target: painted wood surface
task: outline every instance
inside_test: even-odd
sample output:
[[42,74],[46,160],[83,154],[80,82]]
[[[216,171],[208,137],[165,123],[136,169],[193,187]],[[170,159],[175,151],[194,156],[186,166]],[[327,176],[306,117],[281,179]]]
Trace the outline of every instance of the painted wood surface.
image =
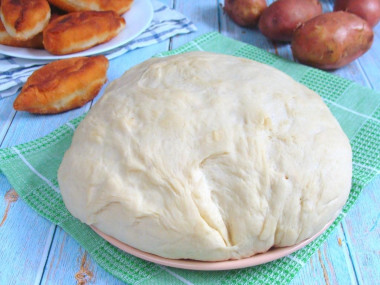
[[[0,284],[123,284],[121,282],[100,268],[74,240],[62,230],[39,216],[24,203],[12,189],[4,176],[0,175]],[[363,192],[360,198],[339,226],[293,280],[291,284],[380,284],[380,247],[379,243],[380,197],[380,177],[378,177]],[[201,0],[197,1],[179,0],[164,0],[163,2],[188,16],[196,25],[199,31],[186,35],[176,36],[171,39],[152,46],[130,52],[111,61],[108,76],[110,81],[120,77],[125,70],[149,58],[159,52],[178,47],[204,33],[214,31],[218,31],[229,37],[249,43],[289,59],[293,60],[289,44],[275,43],[267,39],[256,30],[251,30],[239,27],[224,14],[222,7],[223,0]],[[97,99],[83,107],[63,114],[47,116],[36,116],[21,112],[15,112],[12,107],[15,96],[0,100],[0,147],[4,148],[26,142],[45,135],[69,120],[87,111]],[[375,29],[375,41],[370,51],[351,64],[332,73],[354,81],[364,86],[380,91],[380,24]],[[321,0],[324,11],[331,11],[333,1]]]

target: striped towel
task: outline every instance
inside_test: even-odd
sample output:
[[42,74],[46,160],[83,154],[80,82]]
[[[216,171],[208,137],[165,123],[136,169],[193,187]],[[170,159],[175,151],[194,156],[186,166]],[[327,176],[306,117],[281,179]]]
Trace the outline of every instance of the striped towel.
[[[154,44],[169,38],[175,35],[193,32],[196,28],[191,21],[182,14],[170,8],[158,1],[152,0],[152,4],[154,12],[154,16],[150,25],[141,35],[125,45],[106,53],[107,58],[111,59],[121,55],[131,50],[132,50]],[[25,82],[32,72],[50,61],[45,60],[34,60],[18,58],[2,55],[0,53],[0,99],[16,94]]]

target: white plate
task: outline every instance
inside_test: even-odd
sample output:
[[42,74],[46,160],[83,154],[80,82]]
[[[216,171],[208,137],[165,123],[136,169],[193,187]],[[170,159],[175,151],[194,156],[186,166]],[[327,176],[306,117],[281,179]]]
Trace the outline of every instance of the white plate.
[[45,50],[39,49],[23,48],[0,45],[0,53],[5,55],[28,59],[36,59],[51,60],[74,57],[81,56],[87,56],[106,52],[125,44],[140,35],[149,25],[153,17],[153,8],[149,0],[134,0],[131,9],[122,16],[126,22],[126,27],[114,38],[108,42],[96,46],[84,51],[60,56],[52,55]]

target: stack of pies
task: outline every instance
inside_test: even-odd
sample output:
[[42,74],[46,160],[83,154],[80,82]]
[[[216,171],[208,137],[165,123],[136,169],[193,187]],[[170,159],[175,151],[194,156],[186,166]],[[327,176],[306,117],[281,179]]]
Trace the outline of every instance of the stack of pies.
[[49,52],[56,55],[61,55],[73,53],[88,49],[94,46],[108,41],[113,38],[124,28],[126,24],[124,18],[120,16],[130,9],[133,0],[114,1],[96,0],[69,1],[53,0],[22,0],[18,1],[6,0],[2,0],[0,12],[1,21],[0,26],[0,44],[18,47],[37,48],[44,48]]

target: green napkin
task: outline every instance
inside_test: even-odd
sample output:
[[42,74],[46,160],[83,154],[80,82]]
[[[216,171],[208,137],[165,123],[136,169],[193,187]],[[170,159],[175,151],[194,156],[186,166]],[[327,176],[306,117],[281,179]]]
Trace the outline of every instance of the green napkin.
[[351,194],[341,213],[329,229],[311,244],[287,257],[259,266],[237,270],[225,271],[201,272],[164,267],[140,259],[122,252],[99,237],[86,225],[78,221],[66,210],[60,194],[56,174],[64,153],[70,145],[74,130],[83,117],[72,120],[45,137],[22,145],[0,150],[0,168],[14,188],[27,204],[41,215],[64,229],[88,252],[99,265],[121,280],[131,284],[166,284],[187,283],[258,284],[288,283],[318,249],[352,206],[365,186],[380,173],[380,94],[370,89],[362,87],[352,82],[325,72],[285,60],[256,47],[233,40],[216,33],[208,33],[175,50],[156,55],[160,57],[196,50],[216,52],[249,58],[278,68],[320,94],[335,116],[350,139],[353,150],[353,180]]

